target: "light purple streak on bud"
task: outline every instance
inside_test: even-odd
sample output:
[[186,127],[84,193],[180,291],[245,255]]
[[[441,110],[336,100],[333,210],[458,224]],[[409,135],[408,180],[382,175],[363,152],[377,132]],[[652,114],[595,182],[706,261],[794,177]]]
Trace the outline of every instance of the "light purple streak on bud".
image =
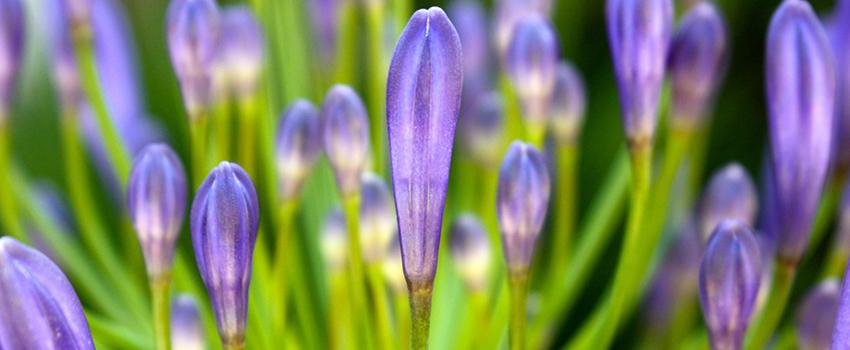
[[5,115],[10,107],[16,79],[18,75],[19,70],[24,47],[24,20],[21,0],[0,0],[0,117]]
[[95,349],[87,322],[80,302],[70,282],[61,270],[43,254],[22,244],[10,237],[2,237],[0,241],[0,349]]
[[557,66],[559,55],[558,40],[550,23],[542,15],[529,15],[517,23],[510,42],[506,58],[507,70],[517,94],[524,108],[524,116],[529,123],[545,126],[551,95],[555,86]]
[[340,3],[348,0],[309,0],[309,9],[312,25],[312,27],[320,57],[321,57],[323,64],[329,65],[334,63],[337,42],[338,22],[338,10]]
[[504,109],[500,93],[490,92],[476,100],[475,104],[460,120],[461,137],[465,148],[476,162],[488,167],[495,167],[498,163],[502,154],[504,134]]
[[537,14],[548,16],[551,8],[551,0],[499,0],[496,5],[495,14],[494,29],[495,45],[501,58],[505,58],[512,37],[516,26],[518,22],[527,16]]
[[452,151],[462,92],[463,66],[460,39],[453,25],[441,8],[433,7],[427,10],[422,9],[415,12],[401,34],[391,61],[387,86],[387,119],[393,187],[398,217],[401,248],[405,275],[410,286],[431,286],[436,271],[443,213],[445,205]]
[[227,8],[222,11],[222,27],[219,42],[220,47],[218,53],[222,61],[226,79],[238,98],[246,98],[255,94],[258,84],[263,62],[264,50],[264,40],[262,30],[253,12],[247,7],[242,5]]
[[551,97],[551,102],[549,106],[550,116],[549,123],[551,136],[560,145],[576,145],[585,116],[586,102],[586,92],[583,80],[577,69],[569,62],[561,61],[556,68],[555,83]]
[[184,219],[187,195],[187,185],[184,168],[178,157],[170,147],[164,144],[153,144],[144,148],[135,159],[127,187],[128,208],[144,254],[148,275],[156,278],[168,273],[171,269],[176,240]]
[[212,68],[216,57],[221,26],[221,16],[218,8],[213,0],[172,0],[167,13],[167,38],[172,65],[180,83],[186,108],[191,116],[195,115],[200,109],[209,105],[212,97]]
[[463,49],[463,56],[465,80],[484,78],[486,79],[489,74],[490,61],[489,59],[491,54],[489,46],[488,27],[486,14],[480,3],[476,1],[466,0],[459,0],[453,2],[448,12],[449,16],[456,28],[460,38]]
[[655,130],[658,102],[665,71],[665,63],[671,37],[673,17],[672,0],[607,0],[606,12],[609,42],[619,89],[623,125],[627,141],[632,145],[641,145],[651,144]]
[[459,273],[470,290],[480,292],[486,287],[491,265],[491,246],[485,228],[477,218],[471,214],[461,214],[452,225],[451,232],[451,251],[454,261]]
[[744,223],[734,220],[724,220],[718,224],[707,244],[700,271],[700,301],[713,349],[740,349],[742,341],[747,329],[756,300],[762,275],[761,266],[762,262],[757,241],[751,230]]
[[505,257],[509,271],[521,273],[529,268],[537,239],[542,228],[547,212],[550,194],[550,178],[543,154],[531,145],[515,141],[511,145],[501,166],[497,196],[497,210]]
[[171,309],[171,343],[173,349],[186,350],[201,350],[205,349],[205,338],[203,326],[197,304],[194,298],[187,294],[182,294],[177,296],[172,300]]
[[775,181],[778,227],[777,240],[778,258],[788,263],[797,264],[808,242],[812,223],[828,168],[830,156],[835,85],[835,71],[829,46],[823,28],[808,3],[800,0],[785,0],[774,15],[768,32],[766,58],[766,83],[773,172]]
[[219,333],[224,344],[241,344],[244,339],[248,308],[248,293],[251,275],[253,254],[259,222],[259,211],[256,191],[252,182],[247,173],[238,164],[221,162],[209,175],[197,191],[192,207],[190,224],[193,244],[199,271],[208,291],[216,317]]
[[836,83],[835,128],[835,156],[839,171],[850,171],[850,66],[843,62],[850,60],[850,36],[850,1],[838,1],[828,31],[834,57],[837,79]]
[[671,121],[675,127],[690,129],[700,126],[723,73],[727,52],[727,30],[723,19],[713,3],[703,2],[692,9],[685,15],[673,37],[668,58],[668,69],[671,77],[672,107]]
[[755,186],[746,170],[739,163],[731,163],[714,173],[704,193],[700,204],[699,221],[699,230],[703,242],[707,242],[712,232],[720,221],[726,219],[734,219],[740,221],[749,228],[754,226],[758,209],[758,200]]
[[278,179],[280,184],[279,189],[281,197],[286,200],[291,200],[299,196],[305,179],[312,169],[321,153],[322,146],[321,137],[321,126],[318,110],[310,103],[305,100],[297,100],[290,105],[278,122],[276,141],[276,163]]
[[838,307],[840,290],[839,282],[835,279],[830,279],[820,283],[814,288],[808,292],[797,310],[796,318],[797,344],[801,350],[812,350],[829,349],[832,339],[832,331],[835,325],[836,315]]
[[397,229],[397,221],[393,207],[394,203],[392,195],[384,180],[374,173],[365,173],[362,178],[361,185],[360,229],[363,260],[368,263],[378,262],[384,255]]
[[341,271],[346,263],[348,251],[348,235],[346,223],[344,215],[341,209],[338,207],[331,210],[326,216],[323,224],[321,242],[321,251],[330,271],[337,272]]
[[361,99],[353,89],[344,85],[334,85],[326,96],[320,110],[323,132],[323,141],[326,154],[334,170],[336,181],[343,198],[356,194],[359,189],[361,175],[365,168],[369,157],[369,126],[365,108]]

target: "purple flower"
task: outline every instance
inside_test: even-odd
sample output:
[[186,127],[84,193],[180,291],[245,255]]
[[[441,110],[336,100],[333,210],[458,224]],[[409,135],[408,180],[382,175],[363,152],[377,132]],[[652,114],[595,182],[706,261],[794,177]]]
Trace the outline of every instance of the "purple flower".
[[671,122],[680,127],[691,128],[700,126],[717,85],[722,77],[727,50],[727,30],[723,19],[713,3],[703,1],[686,14],[673,37],[668,57],[668,69],[670,74],[672,87],[672,107]]
[[94,349],[90,331],[80,302],[71,284],[61,270],[43,254],[22,244],[10,237],[2,237],[0,241],[0,349]]
[[344,215],[341,209],[337,207],[331,210],[325,217],[322,229],[321,246],[321,251],[330,271],[341,271],[346,264],[348,251],[348,234],[347,227]]
[[474,291],[481,291],[486,285],[489,274],[491,263],[491,254],[490,243],[485,229],[483,225],[476,217],[471,214],[461,214],[453,223],[451,229],[451,251],[453,259],[459,273],[465,282],[468,288]]
[[253,13],[247,6],[241,5],[225,8],[222,12],[221,25],[221,35],[219,39],[218,58],[221,62],[221,67],[227,83],[231,87],[238,98],[245,98],[255,95],[263,62],[264,48],[264,40],[262,30]]
[[542,228],[547,212],[550,194],[550,178],[543,154],[531,145],[516,141],[510,146],[501,166],[497,196],[497,210],[505,257],[509,270],[513,273],[527,271],[531,262],[537,239]]
[[502,154],[505,130],[504,109],[500,93],[491,92],[475,100],[473,107],[461,118],[460,123],[461,138],[465,149],[473,160],[486,167],[496,166]]
[[321,115],[325,152],[334,170],[338,187],[343,197],[355,195],[359,189],[360,178],[369,157],[369,127],[366,111],[362,101],[355,91],[348,86],[336,85],[327,94],[321,108]]
[[555,86],[557,66],[559,55],[558,40],[550,23],[542,15],[529,15],[517,23],[510,42],[506,58],[507,70],[517,94],[524,108],[526,121],[532,125],[541,128],[545,127],[552,90]]
[[181,86],[185,106],[191,118],[196,116],[199,111],[211,103],[212,93],[212,68],[216,57],[221,26],[221,16],[218,8],[213,0],[172,0],[167,13],[167,33],[168,45],[172,64]]
[[24,21],[23,12],[20,0],[0,0],[0,35],[0,117],[4,117],[10,107],[14,87],[20,66],[24,45]]
[[706,242],[718,223],[724,219],[736,219],[748,227],[754,226],[758,209],[758,200],[755,186],[746,170],[739,163],[731,163],[714,173],[704,193],[700,204],[699,221],[699,231],[704,243]]
[[673,9],[671,0],[607,0],[606,12],[609,42],[619,89],[622,119],[626,138],[631,147],[644,147],[651,145],[655,129],[658,101],[665,71],[665,60],[670,42],[673,18]]
[[700,301],[713,349],[740,349],[757,297],[761,279],[761,260],[758,243],[752,232],[744,223],[734,220],[724,220],[718,224],[707,244],[700,271]]
[[276,163],[280,195],[285,200],[291,200],[299,196],[303,183],[315,164],[321,152],[322,147],[321,138],[321,128],[318,110],[310,103],[304,100],[295,100],[284,113],[278,123],[276,141]]
[[149,277],[159,278],[170,271],[177,238],[185,216],[187,185],[184,168],[177,155],[166,144],[153,144],[144,148],[135,161],[129,179],[127,192],[129,212],[138,235],[144,256]]
[[251,276],[252,260],[259,222],[259,211],[256,191],[251,180],[241,167],[233,163],[221,162],[208,176],[197,191],[192,207],[190,220],[193,244],[199,271],[208,291],[216,317],[218,329],[223,343],[227,345],[243,345],[248,311],[248,290]]
[[850,1],[838,1],[829,30],[836,71],[836,76],[835,135],[835,156],[839,171],[850,171],[850,66],[841,63],[850,60],[850,43],[847,39],[850,35]]
[[555,77],[555,83],[549,107],[550,117],[549,121],[551,137],[560,145],[575,145],[578,140],[579,133],[585,116],[586,98],[584,83],[579,72],[571,63],[562,60],[556,68]]
[[441,8],[434,7],[415,12],[401,34],[391,61],[387,86],[387,118],[392,178],[405,276],[411,286],[430,286],[436,273],[437,259],[450,167],[452,150],[462,91],[463,65],[460,40],[455,28]]
[[378,262],[384,255],[397,229],[397,221],[394,211],[392,194],[383,179],[373,173],[367,173],[362,176],[361,185],[360,228],[360,238],[364,261],[371,263]]
[[806,246],[828,167],[830,154],[835,86],[835,73],[831,53],[823,28],[808,3],[800,0],[785,0],[774,15],[768,32],[766,62],[766,83],[773,172],[777,211],[777,246],[779,259],[795,266]]
[[839,282],[833,278],[820,283],[814,288],[808,292],[797,310],[796,320],[797,338],[799,348],[803,350],[808,350],[829,349],[832,339],[832,332],[835,325],[836,315],[838,309],[839,299]]
[[194,298],[187,294],[177,296],[172,300],[171,309],[171,343],[173,349],[188,350],[201,350],[205,349],[205,336],[197,304]]

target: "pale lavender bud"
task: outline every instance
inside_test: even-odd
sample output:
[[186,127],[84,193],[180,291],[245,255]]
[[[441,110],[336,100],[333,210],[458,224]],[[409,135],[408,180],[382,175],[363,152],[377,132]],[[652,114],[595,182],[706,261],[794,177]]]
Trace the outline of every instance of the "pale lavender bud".
[[226,8],[222,11],[221,26],[221,35],[219,41],[218,58],[221,62],[220,68],[224,70],[223,74],[227,83],[234,92],[237,98],[247,98],[255,94],[259,81],[259,77],[262,67],[264,51],[264,40],[262,30],[254,14],[247,6],[238,5]]
[[808,292],[798,308],[796,316],[797,344],[801,350],[822,350],[829,349],[832,339],[832,332],[835,325],[836,315],[838,308],[840,292],[839,287],[839,282],[835,279],[830,279],[820,283],[814,288]]
[[675,317],[674,312],[694,299],[698,290],[700,262],[699,258],[702,254],[702,244],[693,219],[685,220],[674,241],[668,249],[659,267],[654,280],[647,296],[647,314],[649,321],[648,326],[663,332],[667,331]]
[[217,6],[213,0],[172,0],[167,13],[167,38],[171,60],[174,69],[181,86],[185,106],[190,116],[195,116],[201,110],[211,103],[213,87],[212,82],[212,68],[216,57],[221,26],[221,16]]
[[467,0],[454,1],[449,9],[448,13],[458,32],[463,50],[463,55],[465,80],[485,78],[489,75],[490,55],[491,55],[488,38],[488,28],[487,19],[485,11],[479,2]]
[[699,229],[703,242],[706,242],[719,222],[725,219],[736,219],[748,227],[754,226],[758,209],[758,200],[755,186],[746,170],[739,163],[732,163],[715,172],[711,178],[700,203],[699,222]]
[[509,45],[506,58],[507,70],[517,94],[524,108],[524,116],[527,122],[541,127],[545,127],[551,95],[555,86],[559,53],[558,41],[550,22],[540,15],[530,15],[518,22],[516,26]]
[[809,4],[801,0],[785,0],[774,15],[768,32],[766,62],[766,83],[773,172],[777,211],[777,252],[780,260],[796,266],[807,245],[812,223],[828,168],[830,155],[835,85],[835,71],[829,46],[823,29]]
[[386,183],[375,173],[365,173],[362,178],[361,183],[360,230],[360,237],[364,262],[377,263],[384,255],[397,229],[397,221],[394,210],[393,197]]
[[405,273],[408,283],[416,288],[431,285],[436,272],[440,236],[451,162],[452,149],[459,109],[463,78],[461,44],[456,30],[442,9],[434,7],[416,11],[405,27],[398,42],[390,65],[387,89],[387,117],[392,179]]
[[337,207],[331,210],[325,218],[322,229],[321,243],[321,251],[329,270],[336,272],[341,271],[346,264],[348,251],[348,234],[347,227],[344,215],[341,209]]
[[505,134],[504,108],[500,93],[491,92],[476,100],[472,108],[461,118],[460,125],[462,141],[471,158],[483,166],[495,166],[499,161],[502,154],[504,134]]
[[171,308],[171,345],[173,349],[184,350],[202,350],[206,348],[204,331],[197,304],[194,298],[187,294],[177,295],[172,301]]
[[619,89],[622,120],[626,138],[631,147],[644,147],[651,144],[654,136],[658,103],[665,70],[665,60],[670,42],[673,18],[673,8],[671,0],[607,0],[606,12],[609,42]]
[[347,197],[356,194],[359,189],[360,179],[368,160],[369,154],[369,127],[366,111],[362,101],[355,91],[348,86],[336,85],[326,95],[320,111],[323,131],[323,139],[325,152],[334,170],[337,185],[342,196]]
[[521,273],[529,268],[536,243],[546,217],[550,194],[550,178],[543,154],[531,145],[515,141],[511,145],[501,165],[497,195],[497,210],[505,258],[510,271]]
[[468,288],[474,291],[482,291],[486,286],[491,264],[491,246],[485,229],[483,225],[476,217],[471,214],[461,214],[452,225],[451,232],[451,251],[455,265]]
[[348,0],[309,0],[309,9],[312,27],[318,51],[323,63],[327,65],[335,63],[334,62],[336,52],[338,28],[339,23],[338,16],[340,3]]
[[562,61],[558,64],[555,76],[555,85],[551,97],[549,119],[550,133],[558,145],[576,145],[585,115],[586,103],[586,95],[584,83],[579,72],[570,62]]
[[548,16],[552,5],[552,0],[499,0],[496,5],[494,27],[495,45],[501,58],[505,57],[516,26],[518,22],[527,16],[537,14]]
[[60,268],[43,254],[22,244],[10,237],[1,237],[0,242],[0,349],[94,349],[92,338],[81,304],[71,284]]
[[4,117],[10,107],[11,101],[16,79],[18,75],[19,70],[24,47],[24,15],[21,4],[21,0],[0,0],[0,116]]
[[846,349],[847,344],[850,344],[850,264],[848,264],[841,286],[840,296],[836,313],[835,324],[832,335],[832,344],[831,349],[836,350],[842,350]]
[[704,255],[700,271],[700,300],[706,325],[709,331],[711,343],[714,349],[740,349],[754,308],[762,276],[761,271],[762,262],[757,241],[750,229],[741,222],[733,220],[725,220],[720,222],[708,242]]
[[850,41],[846,40],[850,37],[850,1],[838,1],[828,32],[836,65],[836,82],[835,129],[835,157],[839,170],[845,172],[850,170],[850,67],[847,63],[850,58]]
[[284,200],[290,200],[300,195],[303,183],[311,171],[321,153],[322,146],[321,137],[321,124],[318,111],[311,103],[304,100],[295,100],[283,114],[278,123],[276,142],[276,163],[279,186],[279,193]]
[[248,292],[251,276],[253,254],[259,222],[259,211],[256,191],[252,182],[247,173],[235,163],[221,162],[208,176],[197,191],[192,205],[190,225],[194,250],[200,274],[206,286],[216,317],[219,334],[224,345],[242,345],[244,340],[248,308]]

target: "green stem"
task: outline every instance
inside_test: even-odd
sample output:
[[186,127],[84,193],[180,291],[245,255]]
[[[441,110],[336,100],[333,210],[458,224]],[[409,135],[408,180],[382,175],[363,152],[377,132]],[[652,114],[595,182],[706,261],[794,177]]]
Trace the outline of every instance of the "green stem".
[[337,55],[335,79],[337,83],[346,84],[353,84],[355,79],[354,74],[357,63],[355,52],[355,48],[358,30],[356,18],[356,5],[354,0],[342,0],[338,9],[339,23],[338,30],[336,55]]
[[409,333],[411,326],[409,303],[406,293],[399,292],[394,295],[395,322],[398,335],[396,346],[397,349],[402,349],[410,343],[410,333]]
[[152,276],[150,288],[151,288],[153,311],[153,318],[156,350],[171,350],[170,323],[171,318],[170,311],[170,283],[171,285],[170,271],[158,276]]
[[371,128],[370,135],[372,142],[374,169],[377,174],[384,174],[386,118],[385,111],[386,87],[386,80],[388,68],[384,52],[384,25],[385,7],[382,1],[371,1],[366,7],[368,38],[367,43],[369,47],[366,53],[369,57],[370,69],[368,83],[371,114],[373,117],[370,123]]
[[394,348],[392,338],[392,334],[386,289],[382,267],[380,264],[371,264],[369,267],[369,277],[372,294],[372,301],[374,305],[375,325],[379,341],[380,348],[390,350]]
[[367,323],[361,322],[365,319],[369,320],[364,288],[366,280],[364,272],[360,236],[359,214],[360,208],[360,197],[358,193],[343,199],[344,212],[349,235],[348,239],[349,251],[349,270],[351,302],[352,329],[366,329],[366,332],[356,332],[360,334],[360,339],[365,345],[371,341],[371,337],[367,334],[368,330]]
[[577,160],[578,150],[573,144],[559,148],[557,156],[558,183],[555,206],[556,214],[554,218],[553,243],[551,249],[549,265],[551,280],[557,281],[569,264],[572,248],[572,236],[574,229],[576,212],[575,205],[577,198],[576,190]]
[[463,328],[459,335],[456,349],[464,350],[473,349],[474,339],[483,339],[484,332],[487,329],[489,321],[489,315],[487,307],[487,299],[483,291],[478,290],[470,291],[468,298],[467,307],[463,324]]
[[756,317],[750,327],[746,338],[745,349],[764,349],[772,336],[781,319],[789,298],[791,290],[796,273],[796,264],[790,262],[779,258],[774,264],[773,277],[770,292],[764,305],[770,306],[762,309],[761,313]]
[[257,109],[256,100],[251,97],[239,102],[240,126],[239,158],[242,163],[242,167],[252,176],[256,176],[255,161],[257,150],[256,132],[257,124]]
[[283,334],[286,330],[287,306],[287,290],[286,286],[287,280],[286,272],[288,271],[289,253],[297,249],[291,249],[290,244],[291,240],[292,222],[297,206],[297,201],[283,201],[278,211],[278,230],[276,240],[276,248],[274,253],[273,274],[272,278],[273,284],[272,295],[273,313],[273,327],[278,334]]
[[[4,169],[0,173],[0,192],[7,194],[12,193],[11,181],[9,177],[9,172],[5,169],[10,169],[12,165],[10,143],[11,145],[11,134],[7,118],[1,110],[0,112],[0,169]],[[0,218],[2,218],[2,223],[7,233],[19,240],[26,242],[27,241],[25,232],[19,218],[14,196],[8,195],[0,196]]]
[[208,125],[208,121],[206,115],[197,115],[190,118],[191,157],[193,189],[196,191],[205,179],[209,169],[207,149]]
[[428,342],[430,323],[431,307],[432,289],[432,285],[423,283],[416,285],[411,285],[410,292],[411,332],[411,337],[410,350],[426,350],[428,346]]
[[847,249],[841,247],[837,244],[834,244],[827,259],[827,264],[823,272],[823,278],[832,278],[841,279],[844,274],[849,255]]
[[[217,149],[219,160],[231,160],[231,134],[232,128],[231,113],[229,101],[227,98],[221,98],[220,101],[216,101],[212,111],[214,123],[213,128],[215,132],[215,139],[213,142]],[[240,145],[246,142],[246,138],[241,140]]]
[[514,350],[525,350],[527,345],[526,340],[527,306],[528,280],[528,270],[515,272],[509,272],[510,296],[511,311],[510,314],[509,333],[510,345],[509,349]]
[[343,323],[350,322],[348,311],[351,309],[345,304],[348,299],[346,293],[346,275],[341,271],[331,271],[329,283],[330,287],[330,296],[329,301],[335,311],[334,314],[327,318],[329,333],[329,349],[339,349],[343,348],[342,344],[344,343],[343,339],[347,337]]
[[110,345],[113,348],[123,348],[142,349],[151,348],[152,344],[134,329],[118,324],[111,319],[104,319],[97,315],[87,312],[86,317],[94,340],[101,343]]

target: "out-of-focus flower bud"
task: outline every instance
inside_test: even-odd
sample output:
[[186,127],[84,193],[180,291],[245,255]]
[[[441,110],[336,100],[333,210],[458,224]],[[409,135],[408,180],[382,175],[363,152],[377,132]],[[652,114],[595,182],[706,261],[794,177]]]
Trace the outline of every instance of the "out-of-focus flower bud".
[[448,12],[458,32],[463,50],[464,74],[467,81],[480,78],[485,79],[489,74],[490,62],[489,58],[491,54],[489,46],[487,17],[485,11],[479,2],[467,0],[454,1]]
[[374,173],[367,173],[362,177],[361,184],[360,229],[360,237],[364,262],[376,263],[383,257],[396,231],[397,221],[394,210],[394,204],[392,195],[384,180]]
[[315,164],[321,152],[322,147],[321,138],[321,126],[318,110],[310,103],[304,100],[297,100],[285,111],[278,124],[276,140],[276,162],[278,179],[280,184],[279,189],[281,197],[285,200],[290,200],[300,195],[303,183]]
[[20,66],[24,45],[24,21],[23,12],[20,0],[0,0],[0,42],[0,118],[5,118],[11,103],[12,95]]
[[463,214],[456,219],[451,228],[451,251],[454,262],[461,276],[469,289],[473,291],[480,291],[486,287],[486,285],[491,265],[491,254],[490,243],[484,227],[476,217],[470,214]]
[[832,332],[835,325],[836,315],[838,308],[840,293],[838,280],[830,279],[820,283],[807,294],[798,308],[796,318],[797,344],[801,350],[813,350],[830,349],[832,338]]
[[717,171],[712,177],[705,191],[700,205],[699,222],[700,235],[705,243],[717,225],[721,220],[728,219],[738,220],[748,227],[752,227],[755,223],[756,216],[758,211],[758,200],[755,186],[746,170],[739,163],[732,163]]
[[359,189],[361,174],[366,166],[369,155],[369,127],[366,111],[362,101],[355,91],[345,85],[335,85],[327,94],[321,108],[321,117],[325,152],[333,168],[341,195],[345,197],[356,194]]
[[321,240],[321,251],[330,271],[337,272],[342,271],[347,261],[348,247],[348,236],[346,223],[344,215],[341,209],[337,207],[331,210],[326,216],[323,224]]
[[308,3],[312,27],[320,57],[323,63],[327,65],[333,64],[336,52],[338,28],[339,24],[338,16],[340,3],[349,0],[310,0]]
[[647,296],[647,314],[649,322],[647,326],[657,333],[668,332],[671,324],[675,317],[675,312],[680,308],[695,300],[699,282],[698,280],[700,265],[700,260],[695,258],[702,255],[702,243],[698,234],[694,220],[687,219],[683,224],[675,240],[668,249],[663,259]]
[[184,350],[202,350],[206,348],[204,331],[197,304],[194,298],[186,294],[175,296],[172,302],[171,307],[171,345],[173,349]]
[[391,242],[384,258],[383,266],[382,266],[385,279],[396,294],[407,293],[407,285],[403,269],[402,256],[398,237],[396,236]]
[[836,88],[835,123],[834,146],[836,166],[836,171],[846,172],[850,171],[850,66],[841,63],[850,60],[850,40],[846,39],[850,37],[850,1],[837,1],[836,8],[831,20],[831,24],[828,29],[836,71]]
[[240,99],[251,97],[256,93],[263,62],[264,48],[262,29],[252,11],[243,5],[226,8],[222,11],[221,34],[218,53],[227,83],[234,91],[236,97]]
[[461,118],[460,125],[462,140],[466,149],[474,160],[480,164],[489,167],[498,164],[501,153],[505,130],[504,121],[504,109],[500,94],[491,92],[477,100],[473,107]]
[[539,15],[530,15],[518,22],[511,39],[506,58],[507,70],[517,94],[524,108],[524,117],[529,125],[536,128],[545,128],[548,114],[551,95],[555,85],[559,50],[557,38],[551,24],[543,17]]
[[505,58],[511,38],[518,22],[527,16],[537,14],[548,16],[552,5],[552,0],[500,0],[496,3],[494,28],[495,36],[495,45],[498,51],[500,57]]
[[212,102],[212,68],[217,55],[218,43],[221,27],[221,16],[218,8],[213,0],[172,0],[167,13],[167,39],[172,64],[182,89],[184,103],[188,113],[192,117]]
[[578,141],[579,134],[585,117],[586,95],[584,83],[579,73],[571,63],[563,61],[557,65],[554,90],[552,94],[549,113],[550,117],[549,121],[550,133],[557,144],[562,146],[567,145],[575,145]]

